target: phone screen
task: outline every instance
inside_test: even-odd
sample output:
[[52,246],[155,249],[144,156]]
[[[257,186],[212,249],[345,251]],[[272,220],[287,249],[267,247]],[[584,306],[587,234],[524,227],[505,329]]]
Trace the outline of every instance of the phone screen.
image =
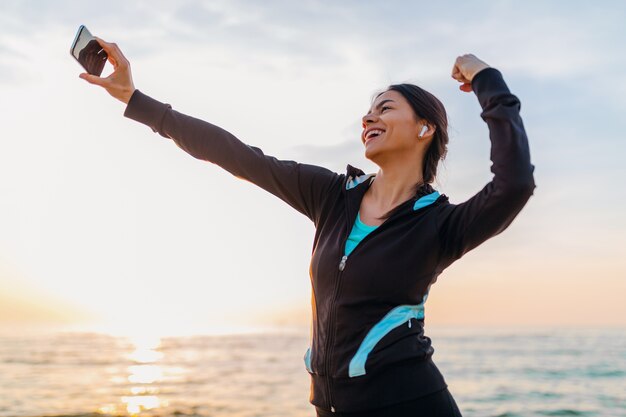
[[70,51],[72,55],[83,67],[90,74],[100,76],[108,58],[107,54],[97,41],[84,25],[81,25],[78,30]]

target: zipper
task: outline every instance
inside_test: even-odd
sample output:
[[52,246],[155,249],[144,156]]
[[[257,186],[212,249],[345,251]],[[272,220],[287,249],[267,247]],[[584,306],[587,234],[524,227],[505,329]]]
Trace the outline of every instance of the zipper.
[[345,236],[340,247],[340,253],[342,256],[339,264],[334,295],[331,303],[327,329],[328,329],[324,356],[325,360],[326,381],[327,395],[331,412],[336,412],[333,402],[331,385],[330,381],[331,377],[330,370],[330,350],[331,344],[334,314],[334,309],[340,286],[340,279],[346,263],[348,256],[343,254],[345,251],[345,246],[351,230],[351,225],[349,221],[349,210],[347,193],[344,193],[345,202],[346,202],[344,206],[347,226],[343,236]]
[[346,262],[347,261],[348,255],[344,255],[341,260],[339,266],[339,270],[342,271],[344,270]]
[[[331,368],[330,363],[330,351],[334,318],[334,309],[340,286],[340,278],[345,267],[345,263],[347,259],[347,255],[343,255],[339,264],[339,271],[337,276],[335,289],[332,300],[330,310],[326,343],[325,355],[326,384],[330,410],[334,413],[336,411],[333,405],[332,392],[330,381],[331,376],[330,372]],[[341,247],[344,248],[347,241],[348,236],[346,236]]]

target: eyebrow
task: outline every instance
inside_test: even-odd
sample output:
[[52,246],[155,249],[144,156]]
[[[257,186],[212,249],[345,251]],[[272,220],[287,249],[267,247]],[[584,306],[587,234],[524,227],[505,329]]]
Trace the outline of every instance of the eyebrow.
[[[395,101],[390,99],[388,99],[381,101],[377,106],[376,104],[375,108],[379,108],[384,104],[388,102],[394,102],[395,104]],[[367,113],[368,115],[371,112],[371,108]]]

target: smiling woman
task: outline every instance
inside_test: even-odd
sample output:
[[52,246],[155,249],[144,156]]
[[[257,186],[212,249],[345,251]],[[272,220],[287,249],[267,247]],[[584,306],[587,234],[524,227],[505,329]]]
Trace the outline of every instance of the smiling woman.
[[367,173],[348,164],[346,174],[337,174],[324,167],[279,159],[265,154],[260,148],[246,144],[227,131],[215,125],[181,113],[135,88],[131,77],[130,64],[116,44],[98,39],[114,66],[114,72],[106,78],[80,74],[88,82],[104,87],[109,94],[126,104],[125,116],[146,125],[163,137],[173,140],[177,146],[196,158],[216,164],[237,177],[253,183],[284,201],[312,221],[316,229],[310,266],[312,319],[309,345],[303,357],[304,366],[311,378],[310,400],[318,415],[385,416],[461,416],[442,373],[433,362],[431,339],[424,334],[425,304],[431,287],[443,271],[466,253],[507,228],[532,196],[535,186],[527,138],[519,112],[521,103],[509,90],[500,72],[470,54],[456,57],[451,77],[462,83],[460,91],[475,93],[483,110],[481,114],[490,131],[493,180],[462,204],[453,204],[429,184],[435,179],[438,162],[446,155],[448,141],[446,112],[440,101],[420,87],[408,84],[394,84],[376,97],[372,107],[362,119],[365,155],[379,166],[378,173]]

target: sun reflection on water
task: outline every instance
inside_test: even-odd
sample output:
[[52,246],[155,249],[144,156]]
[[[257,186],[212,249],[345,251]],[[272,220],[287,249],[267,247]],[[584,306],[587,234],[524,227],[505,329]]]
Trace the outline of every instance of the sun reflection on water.
[[[128,338],[134,350],[126,356],[135,363],[127,367],[127,381],[139,385],[130,387],[128,395],[121,396],[119,404],[109,404],[98,409],[99,413],[114,414],[122,413],[133,416],[148,410],[155,410],[169,405],[167,401],[158,397],[159,389],[155,384],[163,379],[163,369],[157,362],[163,358],[163,353],[158,350],[161,344],[161,338],[155,335],[136,333]],[[117,376],[114,380],[120,380]]]
[[150,410],[158,408],[167,405],[162,403],[157,396],[150,396],[142,395],[140,396],[124,396],[121,398],[122,402],[126,404],[126,409],[129,414],[137,414],[145,410]]

